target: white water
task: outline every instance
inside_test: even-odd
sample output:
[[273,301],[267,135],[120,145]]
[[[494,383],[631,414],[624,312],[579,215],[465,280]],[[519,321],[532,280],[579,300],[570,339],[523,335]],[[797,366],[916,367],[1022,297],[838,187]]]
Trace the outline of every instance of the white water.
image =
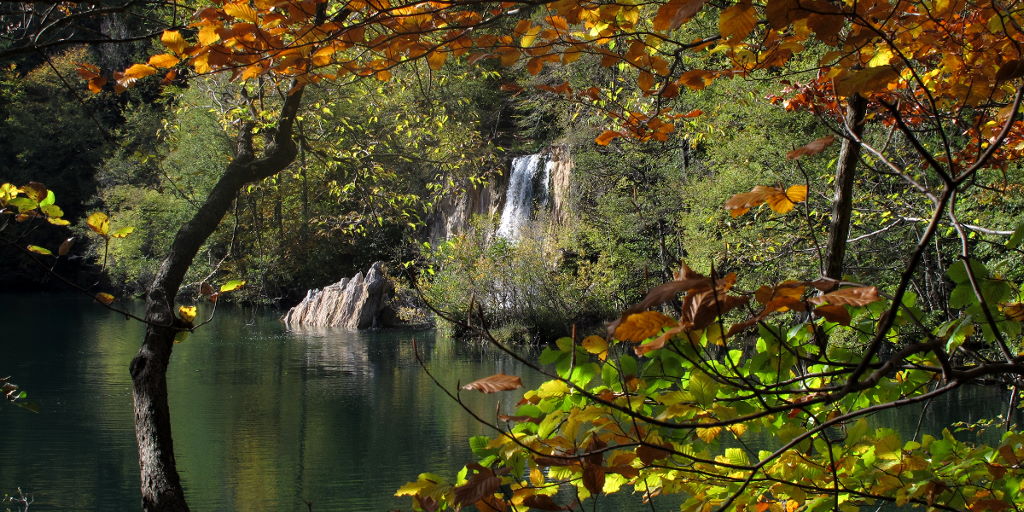
[[[540,163],[544,160],[540,154],[517,157],[513,160],[512,168],[504,206],[496,235],[514,241],[520,238],[522,229],[531,218],[531,212],[533,204],[533,182],[541,168]],[[547,194],[550,178],[551,163],[547,162],[543,169],[544,196],[540,198],[543,205],[547,203]]]

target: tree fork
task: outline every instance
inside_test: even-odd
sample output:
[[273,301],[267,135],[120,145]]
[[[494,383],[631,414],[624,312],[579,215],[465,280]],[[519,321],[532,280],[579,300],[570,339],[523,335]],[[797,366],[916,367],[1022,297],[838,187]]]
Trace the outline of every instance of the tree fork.
[[285,100],[280,113],[277,130],[260,159],[254,156],[251,131],[246,125],[241,128],[234,157],[203,203],[190,220],[180,227],[164,260],[147,293],[146,314],[147,329],[142,346],[130,365],[133,387],[135,427],[139,453],[141,488],[143,510],[150,512],[183,512],[189,510],[176,468],[171,431],[166,375],[176,333],[186,327],[175,316],[174,302],[186,272],[203,244],[213,232],[244,185],[277,174],[296,158],[297,148],[291,137],[303,90],[298,86]]

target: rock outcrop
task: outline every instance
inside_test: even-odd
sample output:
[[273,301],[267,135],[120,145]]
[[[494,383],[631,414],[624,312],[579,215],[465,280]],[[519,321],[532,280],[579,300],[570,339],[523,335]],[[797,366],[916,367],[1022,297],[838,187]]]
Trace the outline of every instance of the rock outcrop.
[[303,301],[291,309],[282,317],[282,321],[290,327],[338,327],[352,329],[363,329],[382,326],[381,318],[394,291],[394,287],[384,274],[382,262],[375,262],[365,274],[359,272],[351,278],[344,278],[337,282],[322,289],[314,289],[309,291]]

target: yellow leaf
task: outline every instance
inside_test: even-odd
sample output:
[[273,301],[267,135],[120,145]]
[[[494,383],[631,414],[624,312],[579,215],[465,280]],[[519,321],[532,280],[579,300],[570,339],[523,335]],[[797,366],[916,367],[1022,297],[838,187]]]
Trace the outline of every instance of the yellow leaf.
[[216,29],[216,25],[203,25],[199,32],[198,37],[199,43],[203,46],[208,46],[213,44],[220,40],[220,36]]
[[606,340],[599,336],[595,336],[591,335],[583,339],[581,344],[588,353],[595,354],[603,361],[607,356],[608,350],[608,344]]
[[125,238],[133,232],[135,228],[130,226],[126,227],[120,228],[110,233],[110,236],[114,238]]
[[123,72],[123,79],[136,80],[149,76],[156,73],[157,69],[152,66],[144,64],[134,64]]
[[560,380],[550,380],[540,385],[537,391],[537,396],[542,399],[546,398],[562,396],[569,392],[569,388],[567,384]]
[[111,304],[115,299],[115,297],[108,293],[96,293],[95,298],[100,303],[107,305]]
[[178,311],[179,313],[179,318],[183,321],[187,323],[191,323],[195,318],[197,314],[197,306],[180,306]]
[[257,23],[258,19],[256,11],[247,3],[243,2],[233,3],[224,5],[224,11],[227,15],[253,23]]
[[795,207],[795,203],[806,200],[807,194],[807,189],[805,185],[795,185],[790,187],[784,192],[778,189],[772,189],[778,192],[766,196],[765,200],[771,209],[777,213],[784,214],[789,212]]
[[179,31],[165,30],[161,37],[161,42],[175,54],[181,54],[184,50],[187,44]]
[[525,32],[521,39],[520,44],[523,48],[528,48],[533,44],[541,30],[541,27],[538,25],[531,25],[529,29]]
[[181,60],[174,56],[169,54],[160,54],[150,57],[148,64],[154,67],[163,69],[175,66]]
[[716,426],[717,427],[703,428],[697,428],[696,431],[697,436],[702,440],[707,443],[711,442],[722,432],[722,427]]
[[108,236],[110,225],[109,218],[105,213],[99,212],[95,212],[87,217],[86,222],[88,227],[98,234],[104,237]]

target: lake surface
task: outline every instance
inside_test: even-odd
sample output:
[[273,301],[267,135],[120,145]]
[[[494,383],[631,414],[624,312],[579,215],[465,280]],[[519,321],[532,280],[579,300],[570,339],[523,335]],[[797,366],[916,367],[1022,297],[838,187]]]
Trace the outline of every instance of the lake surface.
[[[168,377],[176,455],[190,504],[195,511],[306,511],[308,501],[314,511],[365,511],[410,510],[409,500],[392,497],[396,489],[426,470],[450,476],[472,458],[466,439],[490,432],[461,410],[431,382],[415,360],[412,339],[416,339],[428,367],[449,387],[499,372],[523,376],[529,385],[541,380],[513,360],[486,346],[435,338],[433,331],[393,331],[362,333],[339,331],[287,332],[272,312],[256,312],[221,306],[214,320],[175,348]],[[12,407],[0,407],[0,495],[20,487],[35,497],[31,511],[139,510],[138,477],[128,366],[141,341],[143,326],[74,295],[0,296],[0,374],[12,376],[42,409],[38,415]],[[954,418],[973,420],[1005,409],[1006,392],[995,388],[974,388],[958,396],[946,395],[923,409],[890,411],[871,420],[912,434],[923,417],[924,432],[938,432]],[[516,401],[517,394],[487,395],[466,392],[463,396],[481,416],[492,418],[497,400]],[[633,499],[604,500],[598,511],[651,510]]]
[[[466,439],[488,432],[439,391],[415,361],[412,341],[415,337],[428,365],[448,387],[498,372],[525,374],[518,364],[485,347],[435,338],[433,331],[287,333],[273,312],[256,313],[221,307],[214,320],[175,348],[168,377],[176,455],[191,506],[196,511],[307,510],[306,500],[318,511],[380,511],[394,508],[409,509],[409,500],[392,497],[397,488],[426,470],[451,475],[472,458]],[[128,366],[141,341],[143,325],[78,298],[64,295],[18,297],[0,295],[1,374],[11,376],[42,408],[38,415],[12,407],[0,407],[0,492],[12,492],[19,486],[36,498],[30,510],[139,510],[138,477]],[[464,396],[480,413],[493,418],[495,397],[466,392]],[[505,402],[518,398],[508,392]]]

